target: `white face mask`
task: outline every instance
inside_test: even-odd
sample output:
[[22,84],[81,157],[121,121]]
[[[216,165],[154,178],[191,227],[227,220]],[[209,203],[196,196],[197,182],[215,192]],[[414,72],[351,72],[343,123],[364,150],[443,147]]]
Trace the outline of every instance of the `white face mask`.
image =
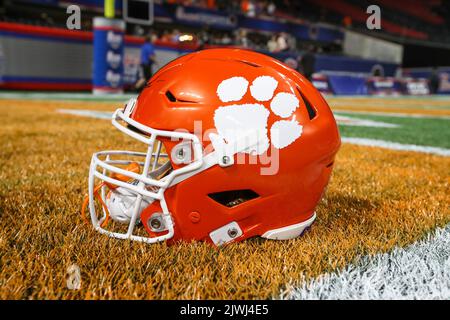
[[[124,110],[116,110],[112,119],[112,123],[118,130],[145,144],[146,152],[123,151],[119,150],[98,152],[93,155],[90,168],[89,183],[89,210],[92,223],[97,231],[113,237],[153,243],[166,240],[172,238],[174,233],[172,217],[168,210],[164,195],[166,189],[191,176],[217,163],[211,160],[206,167],[199,138],[193,134],[182,132],[157,130],[146,126],[129,118],[136,105],[136,99],[130,99]],[[138,236],[134,234],[134,227],[139,223],[141,212],[156,200],[161,208],[160,220],[165,232],[163,235],[155,237]],[[192,157],[191,162],[180,168],[173,170],[167,154],[161,153],[162,143],[157,137],[179,140],[189,144],[192,148]],[[129,225],[126,233],[109,231],[104,228],[106,224],[108,216],[114,221]],[[97,215],[95,202],[97,198],[103,205],[103,216]],[[134,161],[137,165],[139,172],[128,171],[123,167],[131,165]],[[164,164],[159,163],[164,158],[168,160]]]

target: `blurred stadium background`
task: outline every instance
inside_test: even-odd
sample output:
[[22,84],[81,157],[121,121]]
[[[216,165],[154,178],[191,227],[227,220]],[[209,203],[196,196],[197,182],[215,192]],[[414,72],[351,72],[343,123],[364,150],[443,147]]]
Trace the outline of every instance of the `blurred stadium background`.
[[[0,299],[7,299],[181,299],[221,298],[225,299],[394,298],[450,299],[450,125],[450,2],[442,0],[255,0],[117,1],[105,11],[105,0],[0,0],[0,115],[3,120],[0,134]],[[317,221],[311,231],[301,238],[284,243],[254,239],[217,250],[201,243],[172,246],[122,242],[103,237],[81,223],[80,207],[87,188],[89,161],[94,151],[135,146],[108,123],[112,112],[135,93],[134,85],[139,78],[140,52],[145,36],[152,33],[157,57],[153,72],[178,56],[201,49],[228,46],[251,49],[273,56],[310,77],[313,83],[324,95],[333,110],[344,142],[336,160],[336,167],[325,197],[317,209]],[[366,25],[368,5],[381,7],[381,30],[369,30]],[[67,273],[74,264],[81,270],[81,290],[68,290],[66,283]],[[77,5],[81,10],[80,30],[69,30],[67,7]],[[141,23],[123,22],[124,8],[131,19],[139,19]],[[116,20],[102,18],[94,25],[94,17],[104,17],[105,13]]]
[[[383,0],[372,1],[342,0],[327,1],[317,0],[244,0],[240,1],[220,0],[158,0],[150,1],[154,19],[151,25],[127,22],[123,47],[123,69],[118,70],[119,78],[112,78],[105,84],[94,84],[97,70],[95,64],[93,21],[94,16],[103,16],[104,0],[2,0],[0,6],[0,89],[90,91],[95,86],[114,86],[129,90],[135,82],[138,72],[140,47],[143,43],[143,36],[152,31],[155,42],[157,62],[154,66],[154,71],[178,56],[192,51],[219,46],[231,46],[247,48],[269,54],[308,75],[312,74],[313,83],[323,92],[339,95],[426,95],[430,93],[446,94],[450,91],[450,3],[441,0],[419,1],[400,0],[395,2]],[[129,1],[115,0],[115,17],[122,18],[124,2],[129,8],[128,16],[145,20],[150,18],[140,0]],[[375,4],[381,7],[381,30],[367,30],[367,6]],[[68,30],[66,24],[69,15],[65,8],[74,4],[81,8],[81,30]]]

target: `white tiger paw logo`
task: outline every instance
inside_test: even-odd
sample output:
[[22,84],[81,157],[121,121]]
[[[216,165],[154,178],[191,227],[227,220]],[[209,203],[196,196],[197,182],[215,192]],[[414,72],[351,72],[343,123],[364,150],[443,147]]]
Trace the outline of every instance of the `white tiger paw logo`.
[[[302,133],[302,126],[294,119],[288,120],[299,106],[299,100],[293,93],[285,92],[279,92],[274,96],[278,84],[277,80],[270,76],[260,76],[253,80],[252,84],[249,87],[249,81],[243,77],[237,76],[222,81],[217,88],[217,94],[220,100],[225,103],[240,101],[249,90],[251,95],[255,100],[255,103],[247,104],[232,104],[220,106],[215,110],[214,121],[218,136],[211,137],[214,147],[217,140],[224,141],[228,143],[236,141],[244,135],[257,135],[258,142],[256,146],[245,150],[244,152],[254,154],[260,155],[267,151],[271,143],[276,149],[282,149],[288,146],[298,139]],[[267,128],[268,123],[268,119],[271,113],[282,119],[274,122],[270,129]],[[266,108],[263,103],[267,103],[271,108]]]

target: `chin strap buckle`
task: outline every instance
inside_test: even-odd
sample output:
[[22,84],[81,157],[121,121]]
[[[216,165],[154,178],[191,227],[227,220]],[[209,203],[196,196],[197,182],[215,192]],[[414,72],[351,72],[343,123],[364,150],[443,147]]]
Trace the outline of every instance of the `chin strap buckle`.
[[230,146],[222,137],[217,134],[213,133],[211,133],[209,137],[214,148],[215,152],[217,156],[217,161],[220,167],[226,167],[230,166],[234,164],[234,155],[233,151],[230,147]]

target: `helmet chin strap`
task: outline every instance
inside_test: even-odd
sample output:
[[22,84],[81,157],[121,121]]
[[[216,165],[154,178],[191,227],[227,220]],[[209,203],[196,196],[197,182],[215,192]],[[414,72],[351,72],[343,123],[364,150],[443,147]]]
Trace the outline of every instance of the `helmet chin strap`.
[[[128,223],[131,219],[131,212],[127,211],[132,210],[132,206],[128,206],[128,204],[132,204],[136,198],[136,195],[126,190],[126,189],[107,182],[101,182],[94,188],[94,196],[101,204],[105,212],[106,217],[101,226],[106,227],[110,217],[115,221],[122,223]],[[155,179],[159,180],[169,173],[172,169],[170,161],[168,161],[157,169],[150,172],[149,176]],[[135,162],[131,162],[125,169],[125,170],[136,173],[140,173],[140,165]],[[126,182],[130,182],[134,180],[122,174],[112,173],[111,178]],[[85,213],[87,207],[89,203],[89,196],[86,196],[83,202],[81,212],[83,220],[88,223]],[[107,186],[110,190],[105,203],[99,193],[102,187]],[[143,209],[150,204],[154,200],[148,201],[144,199],[141,204],[141,209]]]
[[[102,188],[106,186],[112,191],[118,188],[118,187],[110,183],[102,181],[94,188],[94,195],[96,199],[100,202],[105,212],[105,218],[101,226],[102,227],[106,226],[109,220],[110,214],[108,209],[108,205],[103,201],[102,197],[99,193]],[[140,173],[140,167],[138,163],[132,161],[125,169],[125,170],[136,173]],[[87,223],[88,223],[85,212],[87,207],[89,203],[89,196],[86,196],[83,202],[81,211],[82,219]],[[128,177],[124,175],[113,173],[111,177],[120,181],[127,182],[133,180]]]
[[[109,191],[108,195],[106,197],[106,205],[109,211],[110,218],[117,222],[125,224],[130,222],[132,217],[133,212],[135,203],[137,198],[137,195],[133,193],[122,187],[117,188]],[[155,200],[153,199],[143,198],[140,204],[139,213],[143,210]],[[135,221],[137,224],[140,220],[139,219]]]
[[[118,188],[110,190],[107,197],[106,204],[109,210],[110,215],[111,219],[120,223],[129,223],[131,220],[133,212],[135,202],[137,198],[137,195],[133,193],[122,187],[118,187]],[[152,178],[158,180],[168,174],[172,169],[170,161],[168,161],[157,169],[149,173]],[[139,214],[155,200],[143,197],[140,206],[139,210]],[[135,221],[139,223],[139,220]]]

